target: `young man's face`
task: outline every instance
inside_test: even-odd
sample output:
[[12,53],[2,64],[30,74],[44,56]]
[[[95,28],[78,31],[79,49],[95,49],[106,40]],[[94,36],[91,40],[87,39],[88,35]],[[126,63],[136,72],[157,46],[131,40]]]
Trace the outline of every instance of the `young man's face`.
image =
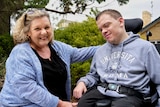
[[103,36],[109,43],[117,45],[118,44],[122,41],[122,35],[123,37],[122,33],[124,24],[124,21],[122,17],[118,18],[119,19],[114,19],[114,18],[107,14],[102,14],[98,19],[96,22],[99,29],[102,33]]

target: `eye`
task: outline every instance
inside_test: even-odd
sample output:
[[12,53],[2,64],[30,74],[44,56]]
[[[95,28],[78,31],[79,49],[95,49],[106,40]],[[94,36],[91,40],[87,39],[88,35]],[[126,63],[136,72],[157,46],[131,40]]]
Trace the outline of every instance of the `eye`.
[[102,29],[99,28],[99,31],[102,32]]
[[45,27],[46,30],[51,28],[48,26]]
[[103,26],[104,28],[108,28],[109,27],[109,23],[105,23]]
[[36,28],[33,30],[39,31],[40,29],[41,28]]

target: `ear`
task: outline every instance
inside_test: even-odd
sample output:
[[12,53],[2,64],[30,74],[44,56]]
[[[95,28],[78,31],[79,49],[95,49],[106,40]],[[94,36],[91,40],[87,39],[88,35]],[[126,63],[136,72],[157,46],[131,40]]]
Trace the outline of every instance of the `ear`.
[[124,26],[124,19],[121,17],[118,19],[120,23],[120,26]]
[[28,38],[29,36],[30,38],[31,33],[29,30],[27,33]]

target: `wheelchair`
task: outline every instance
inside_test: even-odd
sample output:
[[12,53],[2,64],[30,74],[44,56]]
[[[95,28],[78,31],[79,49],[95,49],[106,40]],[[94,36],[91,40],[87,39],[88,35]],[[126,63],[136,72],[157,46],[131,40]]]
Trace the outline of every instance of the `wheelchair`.
[[[143,25],[143,21],[141,19],[137,18],[138,19],[125,19],[125,27],[127,32],[130,31],[134,32],[132,33],[137,33],[142,29]],[[157,91],[156,92],[156,87],[152,82],[150,83],[151,89],[151,93],[150,91],[151,95],[149,96],[144,98],[145,107],[155,107],[156,104],[158,100],[158,96],[159,98]],[[95,107],[111,107],[111,101],[106,99],[101,99],[103,100],[98,100],[95,105]],[[160,53],[160,49],[159,47],[159,51],[157,47],[156,47],[159,53]]]
[[[156,89],[156,85],[150,80],[150,90],[151,88],[150,92],[150,96],[144,97],[144,105],[145,103],[144,107],[155,107],[157,103],[159,97],[158,93]],[[107,99],[101,99],[103,100],[99,100],[95,103],[95,107],[111,107],[111,101]]]

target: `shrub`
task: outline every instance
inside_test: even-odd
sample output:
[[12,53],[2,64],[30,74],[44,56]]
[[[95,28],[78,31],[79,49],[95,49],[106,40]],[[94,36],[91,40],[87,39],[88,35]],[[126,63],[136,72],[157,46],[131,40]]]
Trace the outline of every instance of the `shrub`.
[[5,72],[5,63],[6,59],[11,51],[14,45],[12,36],[11,36],[8,34],[3,34],[5,35],[0,35],[0,78],[4,78]]
[[[92,18],[88,18],[88,20],[84,21],[81,23],[72,23],[67,27],[63,29],[59,29],[55,30],[55,39],[66,43],[76,47],[94,46],[99,45],[104,43],[105,41],[101,35],[101,34],[98,29],[94,19]],[[71,65],[71,66],[72,88],[74,88],[76,83],[79,78],[85,75],[89,71],[91,60],[86,61],[81,63],[75,63]]]

